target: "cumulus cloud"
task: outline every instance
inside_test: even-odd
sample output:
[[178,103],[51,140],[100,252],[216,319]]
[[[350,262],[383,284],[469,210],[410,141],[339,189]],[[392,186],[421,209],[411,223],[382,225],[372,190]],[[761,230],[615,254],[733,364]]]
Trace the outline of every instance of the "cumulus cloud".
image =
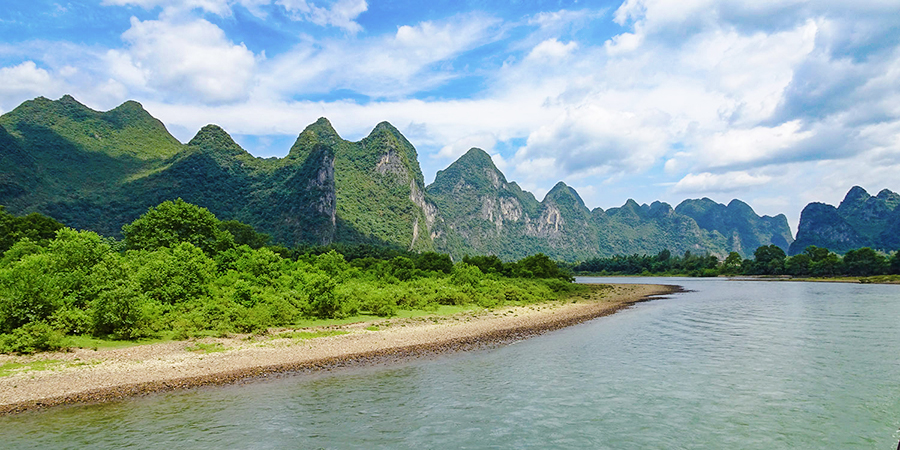
[[578,175],[582,172],[599,173],[644,170],[653,164],[666,150],[667,134],[656,126],[660,121],[664,123],[667,119],[651,112],[629,112],[607,109],[595,103],[589,103],[568,110],[553,123],[541,127],[530,134],[526,145],[516,153],[516,159],[521,162],[517,167],[519,172],[531,172],[542,168],[533,161],[551,162],[564,173],[570,175]]
[[488,152],[492,152],[493,148],[497,142],[496,136],[492,133],[487,132],[483,132],[465,136],[447,145],[443,146],[435,156],[442,158],[457,158],[461,156],[474,146]]
[[18,65],[0,68],[0,100],[5,104],[7,99],[15,99],[43,95],[52,95],[58,89],[59,85],[58,81],[45,69],[37,67],[36,63],[32,61],[26,61]]
[[141,21],[136,18],[131,18],[131,28],[121,36],[128,45],[125,50],[110,50],[106,58],[112,72],[122,82],[140,89],[150,88],[169,98],[194,98],[210,103],[233,102],[247,98],[255,76],[256,57],[245,45],[231,43],[219,27],[203,19],[186,22],[170,22],[162,20]]
[[527,58],[537,61],[546,62],[554,62],[567,57],[578,47],[577,43],[573,41],[565,44],[554,38],[542,42],[532,49]]
[[676,183],[672,190],[677,193],[690,194],[700,194],[745,191],[749,188],[765,185],[771,181],[772,177],[765,175],[754,175],[744,171],[739,171],[717,174],[706,172],[697,174],[689,173]]

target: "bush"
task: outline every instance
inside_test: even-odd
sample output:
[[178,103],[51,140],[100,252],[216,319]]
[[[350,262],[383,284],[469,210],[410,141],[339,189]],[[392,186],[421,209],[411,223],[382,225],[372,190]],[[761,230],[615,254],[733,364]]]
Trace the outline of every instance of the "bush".
[[40,351],[52,351],[65,349],[69,344],[63,333],[55,329],[44,322],[33,322],[25,325],[12,331],[12,333],[0,335],[0,352],[5,353],[17,353],[28,354]]
[[150,327],[153,309],[148,298],[134,284],[123,281],[112,288],[108,288],[100,292],[90,305],[94,335],[107,335],[115,339],[132,339],[148,335],[152,331]]
[[451,280],[453,284],[460,286],[469,286],[473,288],[477,288],[484,275],[478,267],[462,262],[456,264],[453,268],[451,275]]
[[52,273],[50,257],[45,254],[30,255],[18,262],[6,268],[0,270],[0,333],[8,333],[15,329],[32,322],[45,321],[62,305],[62,296],[57,277]]

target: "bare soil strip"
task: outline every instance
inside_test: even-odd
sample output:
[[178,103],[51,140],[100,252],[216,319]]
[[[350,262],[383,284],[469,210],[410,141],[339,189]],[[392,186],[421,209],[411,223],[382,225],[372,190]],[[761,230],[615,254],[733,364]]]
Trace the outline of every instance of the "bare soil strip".
[[[153,393],[203,386],[231,384],[293,373],[326,370],[342,367],[376,364],[506,344],[610,314],[638,302],[680,291],[678,286],[646,285],[615,285],[609,290],[595,289],[591,297],[572,303],[553,302],[444,316],[384,320],[329,327],[317,330],[342,332],[347,334],[309,339],[273,336],[260,337],[244,336],[164,343],[106,350],[77,349],[67,353],[48,353],[32,356],[0,355],[0,363],[20,363],[24,367],[0,378],[0,416],[65,404],[106,402]],[[26,370],[29,365],[42,370]]]

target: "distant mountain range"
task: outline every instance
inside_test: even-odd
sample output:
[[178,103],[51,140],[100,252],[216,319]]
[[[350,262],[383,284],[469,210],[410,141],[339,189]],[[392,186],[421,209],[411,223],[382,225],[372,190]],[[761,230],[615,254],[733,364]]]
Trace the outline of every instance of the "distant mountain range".
[[[504,259],[517,259],[537,252],[568,261],[618,254],[654,254],[664,249],[725,256],[732,250],[749,257],[758,246],[773,244],[790,251],[826,237],[836,242],[896,245],[898,223],[894,209],[900,198],[889,191],[876,197],[863,196],[854,188],[838,209],[813,203],[804,210],[798,242],[794,242],[785,215],[759,217],[748,204],[735,199],[725,206],[708,199],[685,200],[675,208],[661,202],[639,205],[631,199],[619,208],[589,210],[575,190],[560,182],[540,201],[504,176],[484,151],[474,148],[436,175],[434,182],[426,188],[414,146],[395,128],[385,121],[359,142],[344,141],[324,117],[305,128],[285,158],[256,158],[244,150],[220,126],[206,125],[186,144],[182,144],[136,102],[130,101],[108,112],[94,111],[67,95],[55,101],[37,97],[0,117],[0,203],[14,213],[41,212],[71,226],[117,237],[121,228],[155,204],[178,197],[207,208],[222,219],[237,219],[273,236],[275,241],[291,246],[301,244],[360,243],[395,246],[418,251],[442,251],[459,258],[466,254],[495,254]],[[828,223],[831,231],[818,231],[816,224]],[[877,217],[877,227],[868,217]]]

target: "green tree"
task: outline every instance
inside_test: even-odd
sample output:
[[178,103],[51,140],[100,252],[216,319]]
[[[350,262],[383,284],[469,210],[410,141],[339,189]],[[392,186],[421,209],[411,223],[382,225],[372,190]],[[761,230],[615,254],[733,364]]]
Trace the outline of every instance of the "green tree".
[[216,275],[215,263],[201,250],[188,242],[183,242],[170,248],[164,247],[152,252],[128,252],[128,259],[133,268],[128,277],[135,280],[141,291],[148,297],[162,304],[175,304],[207,296],[209,291],[209,285]]
[[829,251],[826,255],[821,257],[821,259],[811,262],[810,267],[810,271],[813,276],[820,277],[828,277],[837,275],[841,264],[840,258],[834,253]]
[[786,256],[785,252],[779,246],[773,245],[762,246],[756,249],[754,253],[754,269],[756,274],[777,275],[784,273],[784,263]]
[[885,257],[879,254],[872,249],[867,247],[848,251],[843,258],[843,267],[846,274],[854,276],[868,276],[884,274],[888,271],[888,262]]
[[235,246],[246,245],[254,249],[257,249],[266,246],[271,238],[268,234],[257,232],[251,225],[245,224],[236,220],[220,221],[219,228],[230,233],[233,237]]
[[0,333],[8,333],[17,328],[32,322],[46,321],[63,303],[62,291],[59,285],[59,279],[55,274],[52,267],[52,260],[49,254],[32,254],[13,264],[0,270]]
[[147,212],[130,224],[123,226],[122,231],[126,249],[135,250],[153,250],[163,247],[171,247],[183,242],[188,242],[201,249],[209,255],[233,247],[235,238],[228,232],[220,228],[221,222],[207,209],[185,202],[179,198],[174,201],[166,201],[155,207],[151,207]]
[[7,212],[4,206],[0,206],[0,253],[5,252],[21,239],[26,238],[37,243],[46,242],[55,237],[56,233],[59,229],[63,228],[63,224],[49,217],[36,213],[32,213],[22,217],[17,217]]
[[807,254],[803,253],[787,258],[784,265],[785,273],[795,276],[807,276],[811,274],[811,268],[812,260]]
[[809,257],[812,262],[818,262],[822,261],[828,257],[831,252],[826,248],[810,245],[805,248],[803,253]]
[[736,274],[740,269],[742,262],[742,257],[738,252],[732,251],[726,258],[722,266],[722,273],[727,274]]
[[496,273],[503,273],[504,269],[503,261],[495,255],[479,255],[473,256],[465,255],[461,261],[477,267],[485,274]]
[[441,272],[447,274],[451,273],[453,267],[453,263],[449,255],[432,252],[426,252],[419,255],[416,260],[416,265],[418,269],[425,271]]

